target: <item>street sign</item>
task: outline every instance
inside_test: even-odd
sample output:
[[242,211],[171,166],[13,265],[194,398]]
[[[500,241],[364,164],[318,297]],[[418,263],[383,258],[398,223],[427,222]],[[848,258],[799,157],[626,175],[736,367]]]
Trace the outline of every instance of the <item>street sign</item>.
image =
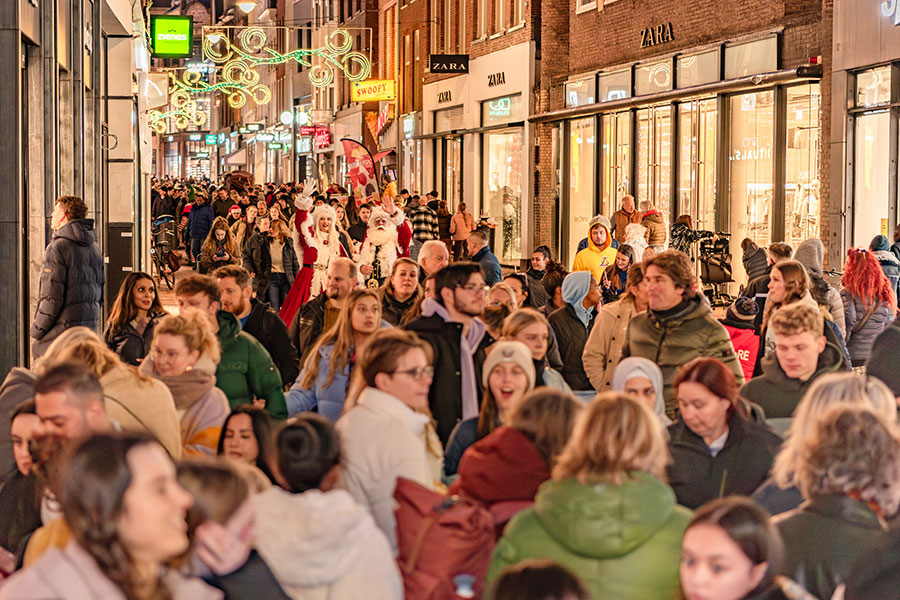
[[243,135],[245,135],[249,133],[251,131],[246,127],[240,127],[239,129],[239,133]]
[[299,135],[304,136],[311,136],[315,135],[316,127],[314,126],[303,126],[299,128]]
[[208,159],[209,157],[209,152],[196,152],[195,154],[195,158],[198,159]]
[[351,82],[351,101],[356,102],[385,101],[390,101],[395,99],[395,82],[392,80],[365,80],[367,81]]
[[193,17],[178,15],[150,15],[151,51],[153,57],[160,58],[188,58],[192,57],[193,31]]
[[469,56],[464,54],[444,54],[444,55],[430,54],[430,72],[435,73],[469,73]]
[[315,144],[317,149],[322,149],[328,147],[332,145],[332,141],[330,129],[327,127],[317,127],[314,138],[315,140]]
[[255,132],[260,131],[264,128],[264,124],[262,123],[249,123],[246,125],[246,129],[251,132]]
[[268,133],[259,133],[255,135],[256,142],[271,142],[275,140],[274,134]]
[[201,134],[189,134],[189,141],[199,141],[203,138]]
[[205,144],[211,146],[215,145],[219,142],[218,141],[217,135],[213,134],[207,134],[205,137]]
[[281,143],[273,142],[271,142],[267,144],[267,148],[271,150],[282,150],[283,147]]

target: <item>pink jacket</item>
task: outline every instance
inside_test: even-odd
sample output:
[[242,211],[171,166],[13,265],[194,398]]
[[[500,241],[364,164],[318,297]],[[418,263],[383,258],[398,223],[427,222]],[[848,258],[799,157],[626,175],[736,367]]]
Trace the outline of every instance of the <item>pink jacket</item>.
[[470,233],[475,230],[475,224],[473,216],[469,212],[463,213],[457,212],[451,217],[450,230],[453,241],[464,241],[468,239]]

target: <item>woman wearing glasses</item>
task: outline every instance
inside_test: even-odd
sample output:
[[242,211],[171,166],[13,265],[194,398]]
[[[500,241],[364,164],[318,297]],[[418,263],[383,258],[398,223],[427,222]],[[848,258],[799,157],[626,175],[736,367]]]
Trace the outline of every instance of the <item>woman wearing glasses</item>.
[[344,449],[341,467],[343,484],[359,503],[369,508],[379,527],[387,536],[396,554],[397,541],[393,494],[397,478],[402,477],[432,489],[440,474],[441,447],[428,415],[428,401],[433,372],[431,347],[413,333],[396,329],[377,331],[369,341],[357,362],[346,411],[336,424]]

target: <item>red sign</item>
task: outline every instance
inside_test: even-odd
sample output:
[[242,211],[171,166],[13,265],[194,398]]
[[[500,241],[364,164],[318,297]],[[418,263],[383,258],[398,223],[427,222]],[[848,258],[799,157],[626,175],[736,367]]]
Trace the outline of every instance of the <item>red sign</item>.
[[379,113],[376,124],[376,134],[380,135],[385,128],[393,119],[393,103],[388,103],[382,108]]
[[316,126],[301,126],[299,129],[299,135],[304,136],[314,136],[316,131]]
[[330,129],[327,127],[316,127],[314,136],[316,148],[320,149],[328,147],[332,145],[332,141]]

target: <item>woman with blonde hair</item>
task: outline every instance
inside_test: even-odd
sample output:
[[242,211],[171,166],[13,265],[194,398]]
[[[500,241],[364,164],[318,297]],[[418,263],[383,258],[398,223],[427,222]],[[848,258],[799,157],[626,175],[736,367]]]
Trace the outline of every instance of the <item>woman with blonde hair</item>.
[[99,381],[103,392],[106,415],[126,432],[133,434],[149,434],[156,438],[174,460],[180,459],[182,454],[179,420],[172,394],[164,383],[143,374],[133,367],[124,363],[93,331],[85,327],[73,327],[62,333],[50,346],[36,367],[37,374],[41,374],[53,366],[65,362],[77,362],[86,366]]
[[578,414],[572,435],[553,468],[551,480],[540,487],[534,507],[521,512],[511,520],[494,551],[487,579],[492,582],[507,567],[527,558],[548,558],[581,575],[595,598],[640,599],[677,598],[679,593],[678,561],[671,558],[679,555],[683,533],[690,519],[690,512],[677,505],[673,491],[663,482],[668,455],[661,431],[649,409],[629,396],[608,392],[599,395]]
[[519,308],[514,290],[507,283],[499,282],[494,284],[484,296],[484,309],[480,318],[485,323],[488,333],[495,339],[500,339],[502,325],[505,319]]
[[877,554],[878,548],[888,541],[886,520],[896,515],[900,504],[900,444],[896,424],[862,406],[837,405],[829,409],[818,418],[803,441],[798,457],[795,478],[806,501],[797,509],[777,518],[776,523],[785,545],[785,559],[780,573],[801,583],[816,598],[831,598],[837,586],[845,581],[858,561]]
[[868,408],[888,421],[896,420],[897,405],[893,393],[878,379],[844,372],[825,374],[817,378],[806,393],[794,412],[793,419],[785,441],[775,459],[770,478],[753,494],[753,498],[774,516],[799,507],[803,501],[803,497],[797,485],[796,469],[801,457],[803,445],[820,416],[827,410],[835,406],[859,406]]
[[319,413],[335,423],[341,415],[348,392],[353,361],[359,356],[368,340],[381,326],[381,301],[377,290],[363,289],[353,291],[342,305],[336,322],[318,341],[309,354],[300,376],[285,396],[289,416],[317,408]]
[[510,341],[517,341],[525,344],[531,352],[535,370],[535,386],[546,386],[567,393],[571,393],[571,389],[559,372],[549,366],[547,357],[550,345],[552,331],[546,317],[538,311],[532,308],[523,308],[514,312],[504,320],[501,331],[502,339]]
[[181,442],[185,454],[189,456],[215,455],[223,424],[230,412],[229,402],[223,391],[216,387],[216,370],[221,354],[219,342],[206,315],[196,310],[189,309],[163,319],[156,328],[150,354],[139,367],[141,372],[162,381],[170,390],[180,417]]
[[200,265],[199,272],[204,274],[213,271],[219,267],[231,264],[240,265],[240,250],[226,219],[218,216],[213,222],[210,231],[202,245],[199,259]]

